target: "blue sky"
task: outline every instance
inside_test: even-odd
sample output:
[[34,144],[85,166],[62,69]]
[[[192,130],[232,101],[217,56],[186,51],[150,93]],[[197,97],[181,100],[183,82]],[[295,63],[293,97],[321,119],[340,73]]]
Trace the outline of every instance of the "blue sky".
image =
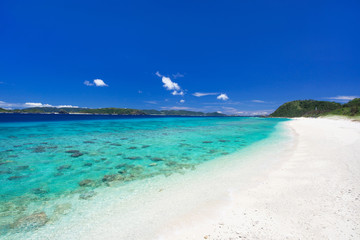
[[360,94],[360,1],[201,1],[70,1],[12,1],[2,0],[0,4],[0,107],[14,108],[49,104],[53,106],[66,105],[85,107],[122,107],[146,109],[184,109],[206,111],[219,111],[236,114],[249,114],[270,112],[286,101],[301,99],[335,100],[344,102]]

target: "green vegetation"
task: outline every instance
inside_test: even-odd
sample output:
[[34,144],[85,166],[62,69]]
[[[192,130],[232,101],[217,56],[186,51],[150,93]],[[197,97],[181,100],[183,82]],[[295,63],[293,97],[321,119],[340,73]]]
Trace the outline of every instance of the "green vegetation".
[[[356,98],[343,105],[339,103],[325,101],[307,100],[298,100],[285,103],[279,107],[276,111],[271,114],[270,117],[310,117],[329,116],[336,115],[353,117],[354,116],[360,116],[360,98]],[[68,114],[98,114],[121,115],[150,115],[173,116],[226,116],[225,114],[214,112],[210,113],[182,110],[143,110],[124,108],[100,108],[96,109],[84,108],[66,108],[44,107],[31,108],[10,110],[0,108],[0,113],[34,113],[45,114],[49,113]]]
[[79,112],[79,113],[98,114],[104,114],[123,115],[147,115],[143,111],[135,109],[121,108],[101,108],[97,109],[84,109],[80,111]]
[[11,112],[20,113],[61,113],[76,113],[87,108],[64,108],[46,107],[32,107],[34,108],[16,109]]
[[43,113],[41,114],[49,113],[70,114],[68,113],[89,114],[104,114],[125,115],[146,115],[143,111],[135,109],[121,108],[101,108],[97,109],[83,108],[65,108],[45,107],[34,107],[36,108],[16,109],[10,112],[19,113]]
[[352,100],[345,104],[343,104],[341,108],[326,113],[326,115],[332,115],[351,116],[360,116],[360,98],[356,98]]
[[334,115],[349,116],[360,116],[360,111],[359,113],[360,105],[360,99],[357,98],[347,103],[342,105],[339,103],[325,101],[307,100],[299,100],[288,102],[280,106],[275,112],[270,115],[272,117],[314,117]]
[[0,109],[0,113],[2,113],[11,112],[11,111],[1,108]]
[[0,113],[26,113],[49,114],[53,113],[64,114],[97,114],[120,115],[171,115],[176,116],[174,115],[181,116],[227,116],[218,112],[210,113],[196,112],[192,111],[178,110],[160,110],[162,111],[154,110],[143,110],[124,108],[100,108],[96,109],[84,108],[66,108],[44,107],[35,107],[33,108],[18,109],[12,110],[7,110],[0,107]]

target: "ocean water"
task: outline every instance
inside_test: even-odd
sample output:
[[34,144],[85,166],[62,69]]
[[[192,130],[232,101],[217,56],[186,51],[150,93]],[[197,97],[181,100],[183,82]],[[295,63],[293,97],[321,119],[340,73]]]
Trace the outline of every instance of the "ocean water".
[[60,206],[56,204],[61,199],[75,199],[83,204],[92,199],[96,194],[106,192],[107,189],[126,185],[136,181],[153,178],[160,175],[169,176],[175,173],[185,174],[195,169],[198,165],[242,150],[254,143],[267,138],[275,131],[277,124],[287,120],[281,119],[249,118],[241,117],[115,117],[93,116],[35,115],[0,115],[0,236],[9,236],[23,232],[31,232],[41,228],[45,225],[59,220],[66,212],[74,210],[75,203]]

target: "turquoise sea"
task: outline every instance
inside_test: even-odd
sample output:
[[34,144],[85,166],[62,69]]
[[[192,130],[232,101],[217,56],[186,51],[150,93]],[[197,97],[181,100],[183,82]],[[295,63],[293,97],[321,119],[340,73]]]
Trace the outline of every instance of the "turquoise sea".
[[10,236],[16,233],[34,231],[51,222],[57,221],[65,211],[71,209],[71,205],[59,207],[51,204],[56,200],[74,195],[78,196],[76,201],[90,201],[97,193],[99,189],[105,189],[127,184],[142,179],[149,179],[159,175],[169,176],[175,173],[180,173],[184,174],[195,169],[200,164],[241,150],[254,143],[269,137],[276,129],[277,124],[287,120],[246,117],[162,117],[120,118],[84,117],[75,120],[71,117],[55,116],[48,120],[42,116],[32,117],[30,121],[23,122],[20,115],[16,121],[1,121],[2,116],[0,113],[0,236]]

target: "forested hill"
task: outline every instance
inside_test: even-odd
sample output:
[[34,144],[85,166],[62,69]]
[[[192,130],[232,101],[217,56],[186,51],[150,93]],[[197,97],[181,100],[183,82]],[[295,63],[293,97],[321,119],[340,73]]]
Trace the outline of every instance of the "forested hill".
[[343,105],[339,103],[331,102],[327,101],[305,100],[298,100],[285,103],[282,105],[274,112],[269,116],[274,117],[313,117],[333,115],[352,116],[360,116],[360,111],[359,113],[360,105],[360,98],[357,98]]

